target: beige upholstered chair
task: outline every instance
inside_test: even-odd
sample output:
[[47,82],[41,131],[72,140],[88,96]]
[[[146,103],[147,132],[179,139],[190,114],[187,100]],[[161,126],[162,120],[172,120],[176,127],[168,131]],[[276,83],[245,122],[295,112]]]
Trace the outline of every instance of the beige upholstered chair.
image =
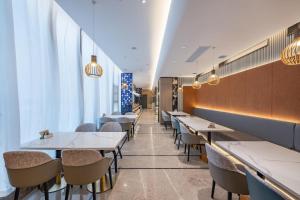
[[192,145],[200,145],[200,153],[202,153],[201,146],[204,145],[205,145],[206,141],[203,137],[204,136],[199,135],[191,134],[189,130],[184,124],[180,123],[179,124],[180,128],[180,132],[181,134],[178,143],[178,148],[180,144],[181,139],[185,146],[185,151],[184,151],[186,154],[186,147],[188,147],[188,154],[187,161],[189,161],[190,151],[191,144]]
[[170,125],[171,125],[171,121],[170,117],[165,111],[161,111],[163,122],[166,129],[167,131],[167,126]]
[[129,142],[130,138],[130,137],[132,129],[132,123],[129,118],[123,117],[121,117],[115,120],[121,125],[122,128],[122,131],[126,131],[127,133],[127,138]]
[[99,124],[98,123],[98,128],[101,129],[101,128],[105,123],[109,122],[113,122],[114,120],[114,119],[107,117],[103,116],[105,117],[100,117],[98,122]]
[[[100,132],[122,132],[122,128],[120,124],[117,122],[108,122],[106,123],[101,127]],[[112,151],[114,155],[115,172],[117,173],[117,168],[118,170],[117,163],[117,154],[115,150],[113,151]],[[120,146],[118,146],[118,151],[121,158],[122,160],[122,155]],[[126,140],[127,139],[125,139],[122,145],[123,147],[123,145]],[[104,151],[107,152],[111,152],[109,151]]]
[[10,183],[12,186],[16,187],[14,199],[18,200],[20,188],[37,186],[43,184],[44,191],[45,195],[45,199],[47,200],[49,199],[48,192],[47,182],[58,175],[61,170],[61,165],[59,159],[53,159],[47,154],[42,152],[28,151],[14,151],[10,152],[7,152],[3,154],[4,159]]
[[95,132],[97,131],[97,127],[96,124],[92,123],[84,123],[80,125],[76,128],[75,132]]
[[227,157],[221,153],[214,147],[206,143],[205,145],[208,158],[208,163],[211,175],[213,179],[211,197],[212,199],[214,195],[215,185],[216,183],[224,189],[228,191],[228,200],[232,200],[232,193],[235,193],[239,195],[249,195],[246,177],[244,171],[245,170],[242,165],[235,164]]
[[110,182],[112,185],[112,177],[110,167],[110,158],[103,158],[98,151],[92,150],[66,150],[62,152],[62,163],[64,172],[64,176],[67,183],[65,199],[68,200],[69,194],[70,186],[75,185],[86,185],[92,183],[93,193],[93,199],[96,200],[96,190],[95,185],[96,181],[106,174],[107,170],[109,173]]

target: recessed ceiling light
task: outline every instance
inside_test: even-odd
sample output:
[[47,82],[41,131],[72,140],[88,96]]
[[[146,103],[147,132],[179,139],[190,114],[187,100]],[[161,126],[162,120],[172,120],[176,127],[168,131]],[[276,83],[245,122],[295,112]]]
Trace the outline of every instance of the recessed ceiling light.
[[141,1],[144,5],[147,1],[145,0],[141,0]]
[[130,48],[133,50],[135,50],[138,49],[134,46]]
[[176,63],[176,60],[173,60],[172,63]]
[[181,46],[182,49],[186,49],[188,47],[184,45]]

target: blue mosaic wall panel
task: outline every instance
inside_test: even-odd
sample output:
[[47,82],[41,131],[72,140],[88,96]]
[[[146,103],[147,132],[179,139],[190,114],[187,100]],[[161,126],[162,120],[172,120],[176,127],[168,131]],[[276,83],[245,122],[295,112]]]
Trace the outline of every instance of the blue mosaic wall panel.
[[124,83],[126,83],[128,86],[128,88],[123,90],[121,86],[121,110],[122,114],[125,114],[127,112],[132,112],[133,96],[132,92],[133,90],[133,77],[132,73],[121,73],[121,84]]

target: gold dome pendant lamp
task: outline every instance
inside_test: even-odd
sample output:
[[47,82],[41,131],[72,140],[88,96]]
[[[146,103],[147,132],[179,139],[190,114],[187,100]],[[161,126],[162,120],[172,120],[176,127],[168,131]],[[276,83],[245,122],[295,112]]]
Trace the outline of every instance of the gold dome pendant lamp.
[[192,88],[195,89],[200,89],[202,85],[201,84],[198,80],[198,76],[200,75],[196,75],[193,83],[192,84]]
[[180,78],[178,78],[178,92],[183,92],[183,88],[182,79]]
[[[214,67],[214,63],[213,65],[213,68],[211,72],[209,73],[211,73],[207,80],[209,85],[213,85],[214,86],[219,84],[220,82],[220,78],[216,73],[216,71]],[[212,47],[213,53],[213,58],[214,60],[214,55],[215,47]]]
[[87,76],[94,78],[98,78],[102,76],[103,74],[103,69],[97,62],[97,56],[95,54],[94,46],[94,42],[95,36],[94,38],[95,32],[95,7],[96,1],[94,0],[92,0],[93,8],[93,39],[92,37],[93,43],[93,55],[91,55],[91,62],[86,65],[85,68],[85,72]]
[[292,66],[293,65],[299,65],[300,63],[300,23],[298,23],[288,29],[288,35],[290,35],[294,34],[294,41],[290,44],[282,51],[280,56],[281,58],[281,60],[284,64]]

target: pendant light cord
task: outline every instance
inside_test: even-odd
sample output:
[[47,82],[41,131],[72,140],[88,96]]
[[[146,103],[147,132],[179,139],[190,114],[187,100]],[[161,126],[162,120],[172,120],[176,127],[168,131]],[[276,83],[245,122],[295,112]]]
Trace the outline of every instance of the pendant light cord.
[[94,0],[92,0],[93,6],[93,20],[92,18],[93,24],[93,39],[92,37],[93,43],[93,55],[95,55],[94,45],[95,31],[95,7],[96,1]]

